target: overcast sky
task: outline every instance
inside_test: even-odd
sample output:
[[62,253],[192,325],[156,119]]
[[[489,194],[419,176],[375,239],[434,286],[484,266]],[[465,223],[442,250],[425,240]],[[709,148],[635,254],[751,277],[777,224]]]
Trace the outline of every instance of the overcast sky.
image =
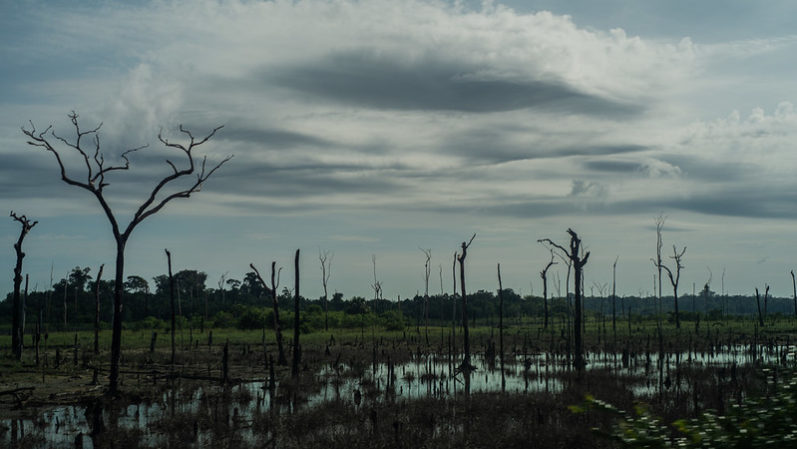
[[[192,199],[175,201],[137,228],[128,246],[126,274],[151,278],[166,271],[164,247],[173,251],[175,268],[205,270],[213,287],[223,273],[241,280],[251,261],[264,270],[272,260],[290,269],[294,248],[302,248],[302,295],[317,298],[321,293],[318,250],[334,251],[330,290],[371,297],[373,254],[385,297],[409,296],[423,290],[423,247],[432,249],[432,292],[451,289],[452,256],[461,242],[478,233],[468,253],[469,289],[497,289],[496,263],[501,263],[505,285],[525,294],[542,292],[539,273],[550,255],[536,240],[548,237],[565,244],[569,226],[578,232],[592,255],[586,268],[586,289],[610,283],[612,263],[618,255],[618,294],[645,294],[653,290],[656,215],[665,214],[664,248],[688,246],[680,292],[702,287],[713,271],[712,289],[727,291],[746,294],[769,283],[775,295],[789,296],[797,246],[797,111],[797,39],[793,25],[797,4],[790,1],[522,1],[508,2],[347,1],[114,1],[72,2],[0,0],[0,211],[15,211],[40,221],[25,240],[25,271],[31,274],[31,288],[47,289],[51,266],[57,281],[75,266],[113,265],[114,249],[110,226],[90,193],[62,183],[53,155],[27,145],[20,126],[53,127],[58,135],[70,136],[69,110],[77,110],[84,129],[99,124],[104,160],[114,163],[123,149],[150,144],[130,157],[131,170],[109,174],[107,195],[122,222],[170,169],[165,160],[185,162],[156,141],[158,130],[176,141],[179,123],[201,136],[220,124],[225,127],[197,151],[211,162],[235,155]],[[10,218],[0,221],[5,276],[0,277],[0,292],[10,291],[18,224]],[[84,176],[80,162],[70,157],[67,166],[75,178]],[[286,269],[282,285],[292,285],[293,273]]]

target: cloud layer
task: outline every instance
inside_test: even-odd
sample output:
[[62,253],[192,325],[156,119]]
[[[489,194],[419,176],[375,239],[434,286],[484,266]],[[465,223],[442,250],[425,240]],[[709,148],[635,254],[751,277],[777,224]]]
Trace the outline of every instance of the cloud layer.
[[[277,217],[316,220],[369,213],[391,217],[390,225],[442,227],[456,216],[468,223],[496,222],[513,229],[526,219],[542,220],[554,230],[574,222],[605,223],[622,216],[628,232],[639,232],[658,211],[690,217],[692,229],[702,229],[707,219],[795,219],[797,115],[788,97],[739,112],[727,108],[718,116],[712,104],[750,104],[743,88],[757,72],[744,62],[754,60],[774,64],[770,57],[794,50],[795,38],[788,36],[703,43],[681,36],[633,36],[619,28],[601,29],[578,25],[580,18],[540,11],[517,11],[493,2],[476,8],[436,1],[178,2],[110,3],[78,7],[46,3],[13,7],[10,20],[30,26],[10,28],[0,47],[0,57],[14,62],[0,73],[5,101],[0,107],[0,178],[7,210],[25,201],[31,216],[56,217],[65,210],[97,212],[89,201],[64,204],[52,156],[25,146],[18,128],[30,118],[42,129],[52,122],[59,133],[71,132],[64,113],[77,108],[88,127],[103,121],[102,142],[110,160],[118,150],[147,143],[152,145],[132,156],[133,170],[114,174],[109,191],[119,209],[130,213],[152,184],[170,170],[165,159],[180,160],[154,139],[160,129],[177,139],[176,124],[183,123],[198,135],[224,123],[218,136],[199,149],[213,162],[233,153],[236,157],[208,182],[200,198],[168,211],[181,216]],[[355,239],[361,243],[385,240],[378,220]],[[310,235],[353,236],[344,230],[315,229]],[[775,86],[787,86],[794,81],[768,73]],[[80,160],[70,159],[70,169],[80,173]]]

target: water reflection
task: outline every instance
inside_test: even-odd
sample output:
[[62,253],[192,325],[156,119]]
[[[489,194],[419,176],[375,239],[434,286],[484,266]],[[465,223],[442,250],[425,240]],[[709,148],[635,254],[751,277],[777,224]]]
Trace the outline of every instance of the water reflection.
[[[357,407],[427,398],[450,398],[462,395],[464,389],[463,374],[457,372],[456,359],[434,354],[415,354],[409,362],[396,365],[382,362],[368,364],[329,364],[313,375],[313,383],[305,378],[299,390],[279,383],[270,388],[267,382],[246,382],[234,386],[210,385],[179,386],[168,390],[155,400],[131,404],[88,404],[52,407],[41,411],[35,419],[4,420],[0,422],[0,445],[13,447],[24,438],[33,439],[32,447],[55,448],[94,447],[93,436],[109,431],[134,439],[149,447],[203,447],[224,438],[236,438],[250,446],[274,439],[265,418],[294,413],[334,401],[352,403]],[[666,388],[690,389],[681,379],[682,370],[715,369],[728,379],[735,375],[736,368],[755,363],[775,364],[795,360],[794,349],[788,346],[769,346],[731,345],[702,352],[659,353],[655,352],[594,352],[586,354],[588,371],[604,371],[623,379],[623,386],[637,398],[651,397]],[[571,359],[566,355],[536,353],[507,356],[503,376],[504,387],[507,394],[560,393],[572,379]],[[476,370],[471,374],[470,388],[471,394],[501,392],[502,374],[496,357],[472,356]]]

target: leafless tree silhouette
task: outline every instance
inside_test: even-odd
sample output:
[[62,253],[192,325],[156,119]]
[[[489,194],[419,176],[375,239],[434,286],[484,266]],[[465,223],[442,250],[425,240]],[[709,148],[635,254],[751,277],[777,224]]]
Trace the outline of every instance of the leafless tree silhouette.
[[11,210],[10,217],[21,224],[21,229],[17,241],[14,245],[14,249],[16,254],[16,262],[14,270],[12,306],[12,349],[14,356],[17,360],[21,360],[23,341],[23,320],[24,308],[21,302],[20,290],[22,279],[22,265],[25,254],[22,250],[23,240],[30,231],[39,221],[32,221],[24,215],[19,216]]
[[[762,327],[766,326],[764,321],[765,313],[762,312],[760,301],[760,296],[758,288],[756,286],[755,291],[758,312],[759,324]],[[765,291],[764,300],[766,305],[768,294],[770,289],[770,285],[765,285]]]
[[273,321],[278,350],[278,364],[282,366],[287,365],[287,359],[284,351],[283,338],[281,330],[281,325],[279,317],[279,309],[277,291],[279,283],[279,278],[282,268],[276,269],[276,261],[272,261],[271,268],[271,286],[266,284],[256,267],[250,262],[250,267],[254,272],[258,281],[267,293],[271,293],[273,310]]
[[[655,265],[660,270],[665,270],[668,276],[673,289],[674,303],[674,312],[676,324],[676,328],[680,329],[680,323],[678,301],[678,288],[681,270],[684,266],[682,263],[682,259],[686,251],[686,247],[685,245],[679,253],[676,247],[677,246],[673,245],[673,255],[669,257],[674,260],[676,265],[675,269],[676,271],[675,276],[670,268],[663,264]],[[657,260],[653,260],[654,266]]]
[[588,251],[582,255],[581,239],[578,236],[571,228],[566,231],[570,236],[570,243],[567,249],[563,246],[558,244],[547,238],[538,240],[538,242],[545,243],[560,253],[560,257],[565,257],[571,261],[574,272],[574,300],[575,304],[574,323],[574,341],[575,345],[574,352],[574,365],[580,376],[586,366],[583,357],[582,326],[581,327],[582,311],[582,278],[583,268],[589,258],[590,252]]
[[323,300],[325,315],[325,331],[328,331],[328,284],[331,274],[331,264],[335,254],[328,251],[323,251],[319,250],[319,260],[321,265],[322,279],[321,277],[324,294]]
[[294,327],[293,350],[291,375],[293,379],[297,379],[299,372],[299,365],[301,357],[301,349],[299,345],[300,321],[300,294],[299,290],[300,286],[300,278],[299,265],[300,251],[298,248],[295,253],[294,263],[295,273],[295,281],[294,292],[295,296],[294,311]]
[[[128,170],[130,166],[129,155],[147,146],[135,147],[122,152],[120,156],[124,163],[120,165],[108,165],[101,150],[99,132],[102,122],[94,128],[86,130],[81,129],[78,120],[78,114],[73,111],[68,115],[76,136],[71,140],[57,135],[51,126],[39,132],[31,121],[31,129],[22,128],[23,133],[28,137],[28,144],[42,148],[54,155],[59,166],[61,178],[67,184],[87,190],[97,199],[111,226],[116,245],[116,254],[114,296],[114,307],[109,384],[109,394],[116,394],[118,390],[119,364],[121,353],[121,341],[124,277],[125,248],[130,236],[135,228],[147,218],[159,212],[168,203],[177,198],[188,198],[192,194],[199,191],[205,181],[233,156],[229,156],[208,169],[206,156],[198,165],[195,160],[194,149],[210,140],[222,126],[217,127],[204,137],[198,138],[180,124],[179,129],[188,140],[187,144],[172,142],[158,133],[158,139],[165,147],[178,150],[187,158],[187,167],[178,169],[176,164],[167,159],[166,163],[171,167],[172,172],[160,180],[137,209],[126,227],[121,227],[105,196],[105,189],[108,185],[107,176],[114,171]],[[76,152],[85,165],[85,180],[80,180],[68,174],[61,152],[61,148],[56,141]],[[191,176],[196,177],[188,186],[169,193],[164,193],[164,188],[173,185],[173,182]],[[92,148],[88,149],[84,146],[88,139]]]
[[429,281],[431,270],[430,262],[431,258],[431,249],[418,248],[423,252],[425,256],[424,271],[425,287],[424,302],[424,310],[425,334],[426,344],[429,345]]
[[456,257],[460,267],[460,287],[462,299],[462,315],[464,347],[464,359],[458,370],[465,375],[466,394],[469,394],[470,374],[475,368],[471,363],[467,306],[467,292],[465,284],[465,272],[464,265],[467,254],[467,250],[470,246],[477,235],[474,233],[470,240],[461,244],[461,252]]
[[547,329],[548,328],[549,316],[548,298],[547,291],[548,293],[547,284],[547,275],[548,271],[552,266],[556,264],[554,255],[553,250],[550,250],[551,258],[544,268],[540,273],[543,284],[544,315],[544,328]]
[[101,280],[104,268],[104,264],[101,264],[100,268],[99,268],[95,284],[95,309],[94,332],[94,353],[99,355],[99,340],[100,318],[100,290]]

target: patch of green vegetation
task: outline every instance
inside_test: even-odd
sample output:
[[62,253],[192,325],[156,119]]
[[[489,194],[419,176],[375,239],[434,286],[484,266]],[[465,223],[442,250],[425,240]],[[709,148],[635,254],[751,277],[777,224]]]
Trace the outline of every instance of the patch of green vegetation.
[[797,376],[793,371],[779,377],[778,371],[765,369],[763,373],[767,379],[766,394],[756,397],[749,397],[734,405],[723,415],[711,410],[707,411],[692,419],[679,419],[668,425],[642,405],[637,405],[632,413],[625,412],[606,402],[588,395],[583,405],[569,407],[573,413],[583,413],[589,410],[601,410],[616,416],[617,421],[608,433],[596,428],[596,432],[617,441],[623,448],[732,448],[797,447]]

